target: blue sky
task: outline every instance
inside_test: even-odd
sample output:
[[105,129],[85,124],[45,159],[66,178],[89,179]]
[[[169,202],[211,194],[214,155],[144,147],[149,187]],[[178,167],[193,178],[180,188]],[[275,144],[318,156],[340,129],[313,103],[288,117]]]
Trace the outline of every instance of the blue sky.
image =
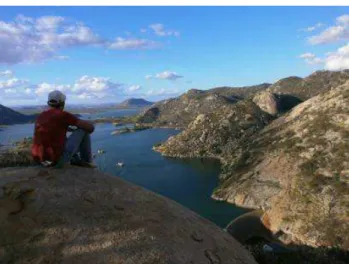
[[0,7],[0,30],[0,103],[6,105],[44,104],[48,91],[58,88],[67,94],[69,103],[89,103],[118,102],[130,97],[142,97],[153,101],[175,96],[184,92],[191,88],[206,89],[218,86],[242,86],[275,81],[284,77],[295,75],[303,77],[318,69],[341,70],[349,67],[349,7],[343,7]]

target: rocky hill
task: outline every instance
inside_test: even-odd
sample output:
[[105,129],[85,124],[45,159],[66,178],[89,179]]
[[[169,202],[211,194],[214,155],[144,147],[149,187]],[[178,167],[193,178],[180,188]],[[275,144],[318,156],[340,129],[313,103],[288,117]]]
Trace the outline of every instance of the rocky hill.
[[178,204],[166,198],[126,182],[117,177],[112,177],[101,173],[96,170],[73,167],[67,167],[63,169],[49,169],[33,168],[9,168],[0,170],[0,263],[106,263],[155,264],[207,263],[256,264],[251,255],[232,237],[210,222]]
[[201,157],[222,158],[230,154],[239,145],[241,141],[248,140],[257,131],[262,129],[272,118],[272,116],[263,111],[254,103],[250,100],[245,100],[237,103],[232,106],[221,107],[216,109],[216,111],[206,114],[199,114],[196,118],[184,131],[176,136],[170,137],[165,144],[159,146],[155,149],[161,152],[164,156],[181,157]]
[[[220,158],[223,164],[220,184],[212,196],[245,207],[265,209],[264,222],[274,233],[278,233],[283,241],[314,246],[337,246],[344,249],[349,249],[349,240],[347,235],[349,231],[349,162],[349,89],[349,81],[334,88],[319,85],[320,94],[300,104],[287,113],[273,121],[272,115],[265,112],[265,104],[260,104],[260,100],[246,100],[236,104],[228,110],[199,116],[180,134],[171,138],[164,144],[155,149],[168,156],[195,156]],[[322,72],[311,75],[307,80],[312,78]],[[339,73],[333,73],[337,78]],[[272,105],[276,103],[271,99]]]
[[[293,76],[282,79],[271,85],[266,83],[254,86],[244,87],[219,87],[204,91],[195,89],[190,90],[186,93],[178,97],[158,102],[147,109],[140,115],[139,122],[151,123],[155,126],[186,128],[199,114],[208,114],[216,110],[222,106],[231,106],[239,101],[250,99],[256,101],[266,100],[268,102],[272,96],[274,106],[269,106],[261,109],[274,116],[278,116],[288,111],[298,104],[310,98],[346,82],[349,78],[349,70],[344,70],[335,72],[329,71],[318,71],[304,78]],[[261,93],[261,96],[256,96]],[[264,104],[262,102],[257,104]]]
[[124,101],[117,105],[116,108],[140,108],[149,106],[153,104],[153,102],[150,102],[144,99],[140,98],[132,98]]
[[281,79],[269,87],[268,91],[277,95],[287,95],[295,97],[303,101],[308,99],[319,94],[319,93],[327,91],[332,88],[336,87],[346,82],[349,78],[349,70],[344,70],[342,71],[317,71],[310,75],[304,78],[293,76]]
[[284,116],[280,117],[251,138],[250,141],[240,146],[240,156],[232,155],[227,163],[223,179],[214,196],[237,204],[255,208],[262,208],[266,210],[265,221],[272,231],[283,233],[285,241],[291,241],[316,246],[337,246],[345,249],[349,249],[349,240],[347,236],[349,229],[348,221],[349,213],[349,152],[349,81],[347,83],[329,91],[321,94],[301,104]]
[[11,125],[13,124],[24,123],[32,121],[36,118],[36,115],[25,115],[15,111],[10,108],[0,105],[0,125]]
[[224,96],[230,98],[242,99],[250,97],[257,93],[266,89],[272,85],[268,83],[262,83],[262,84],[250,86],[238,87],[218,87],[207,90],[207,93],[216,93],[222,96]]
[[205,113],[209,113],[215,111],[219,108],[223,107],[223,108],[231,106],[237,102],[269,87],[269,84],[256,85],[256,86],[236,88],[228,87],[223,87],[206,90],[191,89],[186,93],[176,98],[161,101],[153,105],[141,114],[139,121],[147,123],[155,123],[153,125],[185,128],[188,124],[196,118],[198,114]]

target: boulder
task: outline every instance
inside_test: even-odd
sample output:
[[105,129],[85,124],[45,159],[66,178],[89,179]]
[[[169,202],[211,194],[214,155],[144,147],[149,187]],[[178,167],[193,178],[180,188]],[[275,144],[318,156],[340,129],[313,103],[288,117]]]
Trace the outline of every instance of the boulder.
[[28,168],[8,168],[0,170],[0,263],[133,263],[137,264],[148,263],[184,263],[232,263],[257,264],[251,255],[231,236],[209,221],[173,201],[129,183],[117,177],[111,177],[96,170],[68,166],[62,169]]
[[270,92],[266,91],[262,91],[254,96],[253,98],[253,102],[258,105],[261,109],[267,113],[272,115],[276,115],[278,112],[278,106],[276,97]]

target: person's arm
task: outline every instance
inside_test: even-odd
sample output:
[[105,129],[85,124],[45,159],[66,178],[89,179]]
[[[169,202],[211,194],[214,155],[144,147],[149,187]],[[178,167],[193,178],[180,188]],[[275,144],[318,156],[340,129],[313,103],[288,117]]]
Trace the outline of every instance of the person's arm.
[[76,128],[77,127],[89,133],[93,133],[95,128],[92,122],[88,121],[82,120],[79,119],[76,124]]
[[92,122],[84,120],[79,119],[75,116],[67,112],[63,111],[64,119],[65,123],[67,126],[67,127],[71,126],[75,126],[89,133],[93,133],[94,131],[94,126]]

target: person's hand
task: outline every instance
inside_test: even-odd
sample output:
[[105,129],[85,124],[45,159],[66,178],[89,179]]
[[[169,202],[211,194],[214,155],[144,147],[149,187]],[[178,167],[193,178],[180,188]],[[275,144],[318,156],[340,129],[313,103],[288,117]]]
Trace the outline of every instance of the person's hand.
[[89,133],[93,133],[93,132],[95,128],[92,122],[90,121],[83,120],[79,119],[76,125],[79,128]]
[[77,128],[76,126],[69,126],[67,130],[69,132],[73,132],[78,129]]

